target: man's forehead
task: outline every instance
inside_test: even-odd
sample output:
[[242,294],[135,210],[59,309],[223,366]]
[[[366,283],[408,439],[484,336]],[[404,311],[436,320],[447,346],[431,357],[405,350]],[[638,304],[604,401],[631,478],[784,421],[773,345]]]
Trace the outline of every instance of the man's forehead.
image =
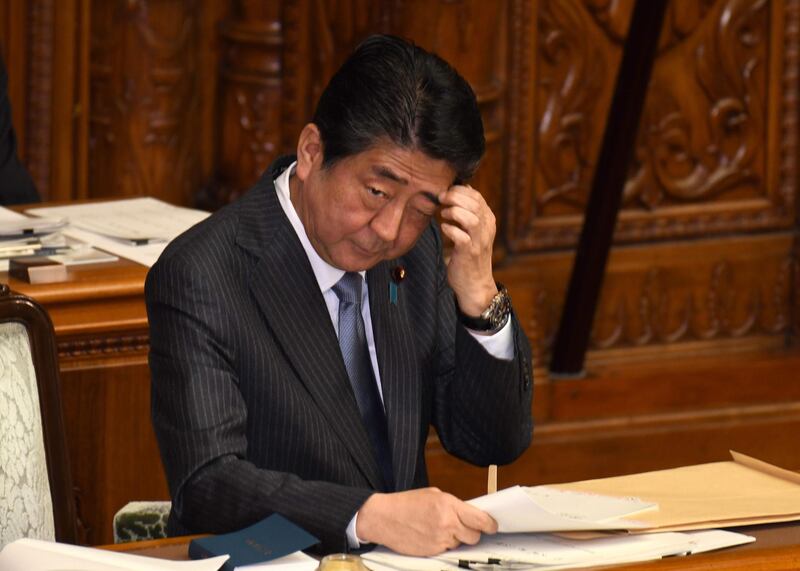
[[360,153],[361,161],[370,175],[405,186],[422,184],[428,187],[434,186],[437,192],[445,189],[452,185],[455,178],[455,171],[446,161],[433,158],[416,149],[409,149],[395,145],[383,143],[372,147]]

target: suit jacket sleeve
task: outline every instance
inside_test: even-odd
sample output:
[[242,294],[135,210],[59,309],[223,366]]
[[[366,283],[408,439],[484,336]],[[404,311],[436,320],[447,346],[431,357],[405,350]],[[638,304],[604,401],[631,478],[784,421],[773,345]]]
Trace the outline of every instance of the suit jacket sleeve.
[[346,550],[346,524],[373,491],[321,481],[306,481],[291,473],[260,469],[247,460],[246,406],[237,384],[237,376],[230,363],[229,341],[218,338],[214,324],[224,317],[225,308],[220,299],[224,292],[216,291],[207,278],[214,270],[176,256],[160,260],[147,276],[146,295],[151,334],[152,416],[173,499],[173,517],[179,521],[172,531],[221,533],[244,527],[277,511],[319,538],[324,550]]
[[[530,345],[514,312],[511,317],[513,330],[514,357],[511,361],[494,358],[475,340],[457,318],[455,297],[447,282],[446,267],[440,258],[436,278],[438,325],[438,350],[435,362],[436,394],[434,401],[433,422],[444,448],[451,454],[476,465],[505,464],[512,462],[524,452],[530,444],[532,431],[531,403],[532,397],[531,352]],[[434,226],[433,233],[435,242],[442,240],[438,230]],[[441,256],[441,243],[436,247]]]

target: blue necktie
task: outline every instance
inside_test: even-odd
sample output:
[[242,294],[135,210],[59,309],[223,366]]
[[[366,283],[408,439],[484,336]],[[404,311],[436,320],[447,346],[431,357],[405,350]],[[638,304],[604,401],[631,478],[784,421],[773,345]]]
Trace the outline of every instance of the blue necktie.
[[369,436],[388,491],[393,491],[394,487],[391,455],[386,418],[372,369],[361,310],[362,288],[363,279],[359,273],[347,272],[332,288],[339,299],[339,341],[345,364],[363,422]]

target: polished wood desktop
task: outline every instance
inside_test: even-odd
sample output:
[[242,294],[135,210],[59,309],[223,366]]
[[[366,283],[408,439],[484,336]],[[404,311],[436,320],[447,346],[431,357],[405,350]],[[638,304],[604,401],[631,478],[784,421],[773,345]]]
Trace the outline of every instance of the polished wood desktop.
[[[647,562],[615,566],[613,568],[622,571],[795,571],[800,568],[800,524],[790,523],[746,527],[734,530],[757,537],[756,542],[737,547],[714,552],[683,557],[676,557]],[[104,546],[105,549],[172,560],[186,560],[189,541],[196,536],[186,536],[152,541]]]

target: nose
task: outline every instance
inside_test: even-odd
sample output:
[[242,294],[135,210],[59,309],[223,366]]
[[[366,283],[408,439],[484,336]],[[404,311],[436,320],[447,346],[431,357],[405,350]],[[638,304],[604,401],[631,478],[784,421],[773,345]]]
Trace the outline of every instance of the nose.
[[397,201],[390,201],[381,208],[374,216],[370,224],[374,232],[385,242],[393,242],[398,236],[402,221],[403,215],[403,205]]

